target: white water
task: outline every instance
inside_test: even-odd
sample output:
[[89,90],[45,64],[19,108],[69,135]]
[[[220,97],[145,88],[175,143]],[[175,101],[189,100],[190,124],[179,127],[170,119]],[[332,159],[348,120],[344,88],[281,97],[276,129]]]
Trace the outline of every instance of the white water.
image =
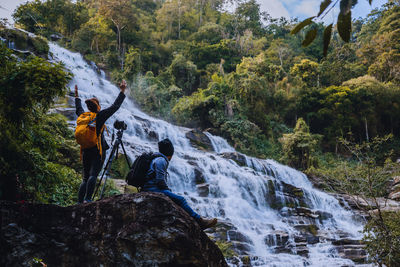
[[[127,98],[120,109],[107,123],[108,129],[113,129],[112,125],[115,119],[124,120],[129,127],[124,133],[123,139],[128,155],[132,158],[144,151],[155,151],[157,147],[157,141],[167,137],[174,143],[176,151],[169,168],[170,177],[168,184],[173,191],[185,196],[191,206],[202,216],[216,217],[221,221],[231,223],[250,240],[249,251],[254,266],[350,266],[355,265],[352,261],[338,257],[329,240],[339,238],[339,232],[346,232],[350,238],[361,238],[362,224],[353,220],[351,212],[342,208],[336,199],[325,193],[315,189],[304,174],[274,161],[246,157],[247,167],[240,167],[236,162],[224,158],[218,153],[235,151],[225,140],[207,133],[216,152],[204,152],[192,147],[185,135],[190,129],[176,126],[161,120],[153,118],[139,110],[135,105],[132,100]],[[286,203],[288,199],[282,190],[282,181],[302,189],[306,198],[306,203],[311,209],[332,214],[333,218],[312,222],[320,228],[319,234],[323,232],[326,239],[315,245],[307,245],[310,252],[308,258],[297,255],[283,253],[279,254],[273,253],[273,247],[266,246],[264,238],[275,231],[283,231],[289,234],[289,241],[293,243],[293,238],[298,232],[293,225],[311,223],[304,219],[287,215],[285,209],[279,210],[271,208],[268,199],[270,191],[269,179],[274,186],[275,195],[282,203]],[[113,103],[119,92],[117,87],[105,79],[104,73],[96,71],[95,66],[86,62],[79,53],[73,53],[50,42],[50,49],[55,61],[62,61],[69,70],[74,74],[74,78],[69,85],[72,91],[75,84],[78,84],[80,97],[84,99],[97,96],[102,107],[107,107]],[[198,170],[202,172],[206,181],[209,185],[210,193],[208,197],[200,197],[194,182],[195,172],[193,165],[197,165]],[[152,138],[148,136],[150,131],[157,133],[159,138]]]

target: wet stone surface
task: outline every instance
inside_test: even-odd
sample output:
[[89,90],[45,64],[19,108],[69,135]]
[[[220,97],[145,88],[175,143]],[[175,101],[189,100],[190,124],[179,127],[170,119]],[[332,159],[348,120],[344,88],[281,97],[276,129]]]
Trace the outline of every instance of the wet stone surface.
[[218,248],[207,236],[193,219],[167,197],[161,194],[151,193],[140,193],[132,195],[121,195],[86,204],[64,207],[54,205],[36,204],[18,204],[0,201],[1,222],[0,249],[0,266],[31,266],[31,262],[34,257],[40,258],[49,266],[148,266],[149,261],[154,266],[183,266],[189,262],[194,266],[227,266],[224,257]]

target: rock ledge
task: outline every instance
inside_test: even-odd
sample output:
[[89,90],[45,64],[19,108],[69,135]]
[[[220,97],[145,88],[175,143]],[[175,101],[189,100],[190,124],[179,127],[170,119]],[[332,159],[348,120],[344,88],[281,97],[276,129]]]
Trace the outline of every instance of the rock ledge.
[[168,198],[161,194],[153,193],[140,193],[133,195],[120,195],[91,203],[66,207],[41,204],[19,204],[8,202],[0,202],[1,221],[0,254],[5,256],[0,258],[0,266],[30,266],[34,258],[42,259],[48,266],[219,266],[227,266],[224,257],[218,248],[199,227],[190,216]]

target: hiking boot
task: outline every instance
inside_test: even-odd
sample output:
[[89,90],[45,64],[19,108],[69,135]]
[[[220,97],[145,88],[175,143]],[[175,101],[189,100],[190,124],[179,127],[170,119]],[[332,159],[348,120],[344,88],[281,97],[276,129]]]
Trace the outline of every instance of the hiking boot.
[[216,218],[208,219],[200,217],[197,221],[200,226],[202,230],[204,230],[208,228],[214,227],[217,224],[218,220]]

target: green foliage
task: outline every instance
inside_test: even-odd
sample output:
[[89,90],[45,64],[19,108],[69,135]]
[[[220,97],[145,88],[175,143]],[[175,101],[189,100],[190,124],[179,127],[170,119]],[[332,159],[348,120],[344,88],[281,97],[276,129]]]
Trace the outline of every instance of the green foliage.
[[237,253],[233,250],[232,245],[232,243],[220,240],[216,240],[215,243],[221,251],[225,258],[231,258],[237,256]]
[[[113,179],[121,179],[125,180],[126,177],[130,169],[129,170],[129,166],[126,161],[124,154],[119,154],[117,158],[113,160],[111,167],[110,177]],[[132,163],[130,162],[129,164],[131,165]]]
[[288,134],[284,134],[280,141],[282,143],[283,155],[283,160],[293,167],[304,170],[309,168],[315,164],[315,154],[317,153],[321,136],[317,135],[310,134],[309,128],[305,121],[301,118],[299,118],[294,129],[293,133]]
[[176,54],[170,66],[168,67],[167,72],[169,72],[173,80],[172,82],[178,87],[182,89],[185,95],[188,95],[195,91],[195,87],[198,82],[198,75],[197,66],[192,62],[187,60],[184,56],[180,54]]
[[6,47],[0,46],[0,72],[1,76],[0,85],[0,121],[3,128],[0,135],[1,149],[0,157],[2,182],[0,186],[2,197],[6,196],[10,181],[16,185],[16,178],[22,185],[19,193],[26,199],[48,203],[54,203],[62,205],[67,205],[75,202],[75,197],[80,181],[77,174],[79,167],[79,152],[76,147],[72,131],[68,129],[66,121],[61,115],[50,115],[46,114],[55,97],[64,95],[66,85],[70,77],[59,64],[52,64],[40,58],[30,57],[25,61],[17,59]]
[[45,55],[47,58],[48,51],[49,53],[49,48],[48,44],[46,40],[40,37],[36,37],[31,39],[32,40],[32,44],[34,48],[35,51],[40,55]]
[[365,235],[364,240],[367,246],[367,250],[373,261],[381,265],[389,266],[397,266],[400,261],[400,212],[382,212],[382,216],[380,218],[374,217],[367,224],[364,230]]
[[46,36],[50,36],[53,32],[57,32],[67,36],[71,36],[73,32],[77,30],[81,25],[87,21],[88,17],[87,9],[85,9],[83,3],[80,2],[74,3],[68,0],[54,0],[44,1],[36,0],[34,1],[28,2],[21,5],[17,8],[13,15],[16,24],[21,26],[26,30],[31,32],[44,34]]
[[[317,172],[317,176],[322,177],[326,183],[335,191],[342,192],[351,196],[366,204],[359,207],[370,214],[371,218],[364,227],[364,241],[373,261],[379,265],[392,266],[396,266],[399,261],[400,254],[399,247],[400,227],[399,220],[400,213],[396,212],[385,211],[382,203],[378,201],[378,197],[386,197],[386,189],[391,177],[399,172],[398,164],[391,162],[390,157],[390,153],[386,148],[386,143],[390,141],[391,136],[387,136],[382,138],[375,138],[370,142],[366,142],[359,144],[352,143],[346,140],[341,140],[342,144],[353,157],[352,162],[342,160],[334,164],[334,167],[322,168],[318,170],[313,170],[310,172]],[[380,157],[388,158],[385,162],[380,164]]]
[[[314,21],[325,16],[336,1],[322,1],[317,17],[308,18],[303,22],[281,18],[275,19],[260,11],[260,5],[255,1],[239,2],[234,13],[223,12],[220,8],[223,1],[197,1],[193,0],[153,1],[103,0],[98,2],[92,1],[49,0],[29,2],[20,6],[14,15],[18,24],[28,30],[47,35],[57,31],[72,40],[62,39],[65,45],[83,53],[87,59],[94,61],[108,72],[114,80],[124,78],[132,82],[132,96],[144,110],[187,126],[206,128],[226,137],[239,149],[255,155],[276,155],[280,147],[279,138],[295,126],[297,118],[303,117],[310,126],[310,134],[323,134],[323,150],[338,152],[338,137],[348,137],[357,142],[390,133],[400,135],[399,121],[398,50],[398,4],[392,1],[378,10],[374,10],[367,19],[353,21],[353,34],[346,45],[339,39],[349,32],[349,16],[353,1],[339,1],[342,16],[348,19],[340,21],[339,26],[331,25],[327,27]],[[369,74],[378,80],[373,82],[361,77]],[[300,34],[290,35],[292,29]],[[305,36],[308,42],[302,43]]]
[[177,99],[183,94],[182,90],[174,85],[169,86],[170,80],[172,79],[168,73],[163,73],[165,74],[158,77],[154,77],[153,72],[147,72],[145,76],[137,75],[133,81],[131,86],[132,90],[131,93],[135,99],[143,105],[145,110],[151,113],[156,114],[160,114],[165,117],[169,117],[171,113],[172,106],[176,103]]
[[38,55],[46,59],[49,51],[49,47],[46,40],[39,36],[34,37],[29,35],[25,32],[18,29],[14,29],[4,28],[0,27],[0,36],[6,39],[8,43],[14,42],[15,48],[20,50],[29,51],[33,52],[36,55]]
[[294,64],[290,71],[291,75],[299,77],[308,87],[316,87],[320,84],[318,84],[319,80],[319,67],[318,63],[311,61],[307,59],[303,59],[299,64]]

